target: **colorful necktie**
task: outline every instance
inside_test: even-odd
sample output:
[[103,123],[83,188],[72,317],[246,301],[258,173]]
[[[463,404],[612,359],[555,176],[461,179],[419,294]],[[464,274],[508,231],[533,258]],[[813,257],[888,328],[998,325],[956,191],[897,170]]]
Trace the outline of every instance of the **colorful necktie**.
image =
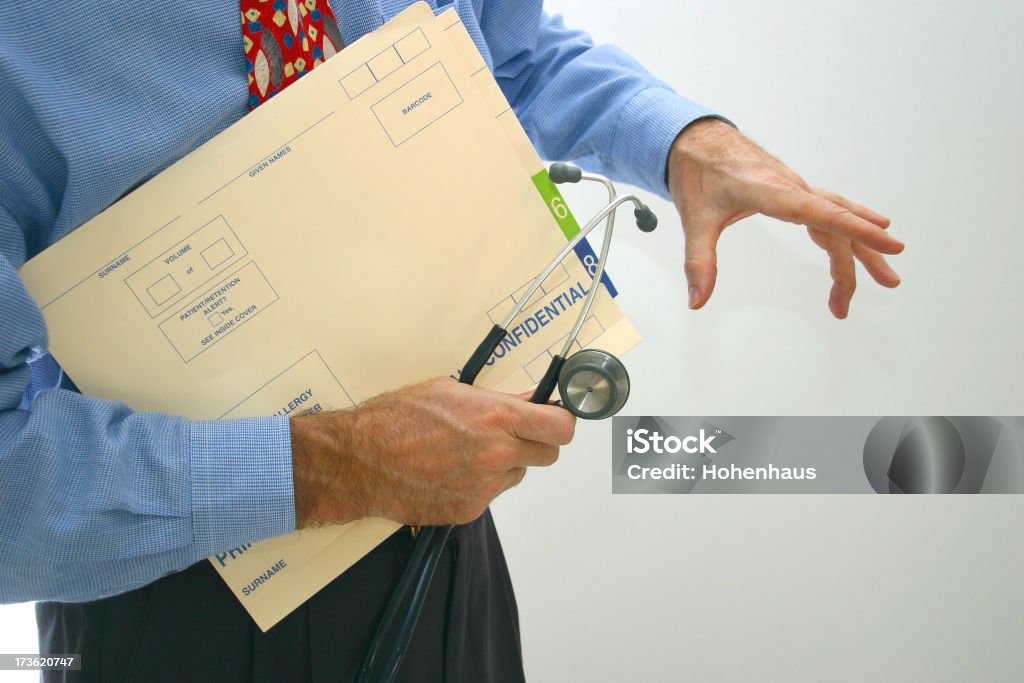
[[247,61],[249,92],[249,108],[253,109],[342,49],[344,45],[333,13],[326,0],[241,0],[241,16],[243,45]]

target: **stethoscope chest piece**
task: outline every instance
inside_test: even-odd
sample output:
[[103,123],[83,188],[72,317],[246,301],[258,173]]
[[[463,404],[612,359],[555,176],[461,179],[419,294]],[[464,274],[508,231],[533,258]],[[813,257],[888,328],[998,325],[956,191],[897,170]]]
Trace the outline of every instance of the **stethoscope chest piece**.
[[607,418],[617,413],[624,405],[628,397],[630,386],[629,377],[623,364],[616,356],[598,349],[587,349],[575,353],[566,360],[560,372],[558,384],[562,405],[580,418],[593,420]]

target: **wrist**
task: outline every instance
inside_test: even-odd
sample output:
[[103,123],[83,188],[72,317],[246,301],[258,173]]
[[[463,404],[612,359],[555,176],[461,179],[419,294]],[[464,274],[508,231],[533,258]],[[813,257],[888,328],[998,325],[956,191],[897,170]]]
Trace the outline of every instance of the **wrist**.
[[732,138],[742,135],[730,122],[718,117],[707,117],[696,120],[681,130],[672,143],[666,163],[666,181],[670,194],[674,197],[683,180],[697,168],[722,156]]
[[679,133],[693,122],[717,114],[703,106],[681,97],[663,84],[654,82],[638,91],[620,107],[611,135],[609,148],[595,151],[605,160],[607,170],[613,171],[619,180],[650,190],[667,199],[668,189],[665,183],[665,164],[672,142]]
[[353,426],[354,412],[328,412],[290,418],[296,526],[301,527],[324,523],[342,523],[369,515],[369,506],[363,500],[364,496],[357,485],[352,456],[353,450],[352,436],[356,431]]

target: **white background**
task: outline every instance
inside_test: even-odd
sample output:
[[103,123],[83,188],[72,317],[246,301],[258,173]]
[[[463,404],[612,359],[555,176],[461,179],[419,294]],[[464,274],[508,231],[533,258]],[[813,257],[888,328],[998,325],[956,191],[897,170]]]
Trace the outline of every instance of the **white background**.
[[[707,309],[687,312],[679,223],[667,202],[653,202],[663,225],[650,236],[620,228],[609,266],[625,311],[646,340],[625,359],[634,383],[626,414],[735,415],[1024,414],[1022,219],[1024,132],[1024,5],[1018,2],[650,1],[547,0],[548,6],[601,41],[618,43],[683,94],[717,109],[812,183],[835,190],[889,215],[908,250],[891,260],[904,282],[892,292],[863,279],[847,321],[832,320],[826,307],[830,282],[825,258],[800,228],[757,218],[728,229],[720,244],[719,284]],[[495,511],[519,598],[528,678],[532,681],[851,681],[1021,681],[1024,675],[1024,502],[1020,497],[914,498],[859,496],[611,496],[610,423],[584,424],[556,467],[529,475],[523,485],[500,499]],[[596,208],[603,190],[582,186],[567,196],[579,218]]]
[[[689,313],[682,275],[682,237],[671,205],[651,199],[663,226],[650,236],[621,230],[609,269],[623,294],[619,301],[646,341],[626,358],[634,383],[627,414],[739,415],[750,414],[1024,414],[1021,386],[1024,331],[1020,306],[1024,237],[1020,217],[1024,106],[1024,5],[1006,0],[981,2],[659,1],[548,0],[548,7],[602,42],[617,42],[683,94],[716,108],[809,180],[887,213],[908,251],[891,261],[905,281],[892,293],[863,280],[847,321],[833,321],[826,308],[829,280],[825,258],[799,228],[756,218],[730,228],[720,245],[720,280],[708,309]],[[860,496],[611,496],[610,491],[610,423],[583,424],[556,468],[534,473],[495,508],[518,593],[530,681],[1018,681],[1024,668],[1024,501],[1019,497],[912,498]],[[31,606],[0,606],[0,651],[35,651],[36,639]],[[596,207],[601,191],[581,188],[566,194],[578,217]],[[0,680],[36,680],[36,675],[0,674]]]

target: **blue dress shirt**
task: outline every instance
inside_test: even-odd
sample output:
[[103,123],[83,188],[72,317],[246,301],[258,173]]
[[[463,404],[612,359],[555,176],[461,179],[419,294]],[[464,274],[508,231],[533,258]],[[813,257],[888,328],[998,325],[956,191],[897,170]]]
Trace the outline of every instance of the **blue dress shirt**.
[[[198,422],[168,415],[137,413],[118,403],[79,394],[47,351],[47,329],[16,271],[27,260],[92,217],[130,190],[242,117],[247,111],[247,83],[237,0],[190,0],[155,4],[124,0],[72,0],[45,7],[4,7],[0,17],[0,602],[40,600],[87,601],[133,589],[229,547],[293,531],[295,522],[289,423],[285,417]],[[456,0],[455,7],[542,157],[569,160],[666,196],[664,171],[670,144],[685,125],[713,113],[679,96],[616,47],[593,45],[588,36],[543,13],[540,0]],[[411,3],[404,0],[349,0],[332,3],[346,44],[375,29]],[[438,12],[451,3],[432,1]]]

